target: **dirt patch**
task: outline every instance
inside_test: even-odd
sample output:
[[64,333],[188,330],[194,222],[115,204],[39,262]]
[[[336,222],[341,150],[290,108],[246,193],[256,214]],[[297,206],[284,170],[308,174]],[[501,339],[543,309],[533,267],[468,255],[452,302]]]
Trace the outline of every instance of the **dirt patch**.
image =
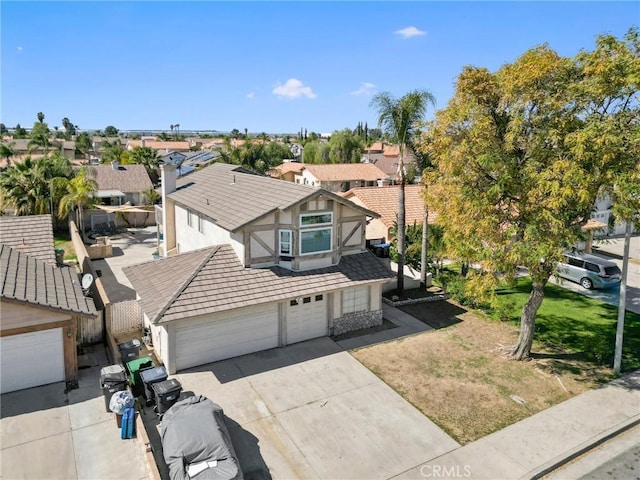
[[[437,324],[437,314],[428,310],[440,309],[447,318],[455,318],[458,322],[446,328],[351,351],[355,357],[460,443],[466,444],[576,395],[612,378],[611,370],[597,367],[563,352],[542,352],[531,361],[517,362],[504,357],[504,347],[516,343],[518,330],[512,325],[483,318],[450,301],[412,306],[423,310],[422,316]],[[524,398],[525,404],[517,403],[512,397]]]
[[397,307],[402,311],[410,315],[435,329],[451,326],[462,321],[459,316],[467,312],[467,310],[451,302],[445,301],[437,301],[431,303],[427,309],[424,304],[416,304]]

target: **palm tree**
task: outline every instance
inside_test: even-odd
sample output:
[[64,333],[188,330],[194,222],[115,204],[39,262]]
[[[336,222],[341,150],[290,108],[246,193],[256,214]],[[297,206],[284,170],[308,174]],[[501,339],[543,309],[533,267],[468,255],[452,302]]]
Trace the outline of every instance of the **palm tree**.
[[[170,127],[172,134],[173,137],[173,132],[175,125],[173,124],[171,124]],[[175,140],[175,137],[174,138]]]
[[0,145],[0,157],[5,158],[7,162],[7,166],[11,165],[11,159],[15,154],[15,142],[11,142],[7,143],[3,142]]
[[405,229],[405,188],[406,180],[404,164],[404,157],[406,146],[409,142],[419,122],[425,117],[428,103],[435,106],[435,97],[429,92],[425,90],[414,90],[397,99],[388,92],[381,92],[372,97],[371,104],[378,112],[379,118],[378,123],[380,128],[384,130],[389,139],[398,144],[399,152],[398,172],[400,183],[398,198],[398,254],[397,291],[399,296],[404,295],[404,265],[405,247],[404,243]]
[[38,112],[37,115],[38,122],[42,124],[44,121],[45,116],[43,112]]
[[84,235],[83,209],[93,206],[96,202],[94,195],[97,189],[97,185],[95,181],[87,177],[85,169],[81,169],[68,183],[66,187],[66,192],[60,200],[59,207],[58,217],[62,219],[68,216],[71,211],[75,209],[76,213],[76,220],[79,230]]

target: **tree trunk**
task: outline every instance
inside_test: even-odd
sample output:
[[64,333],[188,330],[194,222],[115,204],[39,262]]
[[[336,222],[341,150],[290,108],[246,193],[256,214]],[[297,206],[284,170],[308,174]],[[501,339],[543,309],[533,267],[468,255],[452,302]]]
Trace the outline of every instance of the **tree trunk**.
[[428,208],[425,202],[424,211],[422,231],[421,259],[421,266],[420,277],[421,287],[426,288],[427,272],[427,252],[428,230]]
[[522,310],[520,330],[518,342],[511,350],[512,355],[515,360],[522,360],[528,358],[530,354],[534,334],[536,314],[544,298],[544,285],[540,284],[534,283],[529,297]]
[[404,295],[404,242],[405,218],[404,185],[405,187],[404,169],[403,152],[400,152],[400,162],[398,165],[398,172],[400,175],[400,187],[398,190],[398,292],[398,296],[401,297]]

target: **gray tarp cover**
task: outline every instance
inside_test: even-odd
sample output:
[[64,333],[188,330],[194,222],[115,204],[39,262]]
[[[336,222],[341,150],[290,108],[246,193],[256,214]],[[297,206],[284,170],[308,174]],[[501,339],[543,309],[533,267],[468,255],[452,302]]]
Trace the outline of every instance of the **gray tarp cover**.
[[[242,473],[239,467],[226,425],[222,408],[204,396],[196,395],[178,402],[171,407],[164,415],[162,421],[162,441],[163,455],[172,480],[185,480],[191,478],[201,480],[242,479]],[[189,465],[211,460],[217,460],[217,466],[207,469],[190,478],[186,470]]]

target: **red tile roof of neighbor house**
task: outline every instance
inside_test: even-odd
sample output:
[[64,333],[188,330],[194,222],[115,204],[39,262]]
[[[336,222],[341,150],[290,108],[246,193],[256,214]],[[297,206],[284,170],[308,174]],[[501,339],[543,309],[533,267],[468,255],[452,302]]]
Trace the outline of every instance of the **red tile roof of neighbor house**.
[[[343,194],[343,198],[350,199],[355,197],[368,209],[374,211],[380,215],[380,219],[389,229],[397,221],[398,205],[398,186],[389,186],[387,187],[370,187],[354,188]],[[423,185],[405,185],[405,214],[406,224],[411,225],[415,222],[418,224],[422,224],[424,212],[424,200],[422,195]],[[436,213],[430,211],[428,221],[430,224],[435,223]]]
[[342,164],[303,164],[305,169],[315,176],[320,182],[341,181],[354,181],[356,180],[371,181],[387,178],[387,174],[375,165],[368,163],[344,163]]
[[297,162],[285,162],[273,168],[272,171],[277,179],[281,175],[285,175],[286,173],[293,172],[297,173],[301,172],[305,165],[305,164]]
[[115,168],[111,165],[98,165],[87,169],[87,177],[93,179],[97,184],[99,190],[119,190],[123,192],[138,192],[152,189],[153,185],[151,181],[144,165],[134,164],[132,165],[119,165]]
[[51,215],[48,214],[44,215],[12,216],[0,216],[0,243],[17,249],[31,257],[36,258],[50,264],[56,264],[54,245],[54,241]]
[[382,281],[392,278],[393,274],[382,261],[369,252],[343,256],[338,265],[313,270],[296,272],[279,267],[263,268],[245,268],[239,261],[231,245],[220,245],[124,268],[123,272],[128,277],[139,296],[144,313],[155,323],[162,323],[197,315],[203,315],[253,305],[260,304]]
[[0,245],[0,295],[3,299],[19,301],[35,306],[47,307],[64,312],[85,316],[96,316],[96,311],[92,299],[84,295],[75,269],[65,267],[59,268],[27,254],[17,248],[13,248],[6,245]]
[[[190,150],[190,145],[188,141],[162,141],[144,140],[144,146],[160,151],[170,150]],[[133,148],[142,146],[142,140],[131,140],[127,142],[127,146]]]

